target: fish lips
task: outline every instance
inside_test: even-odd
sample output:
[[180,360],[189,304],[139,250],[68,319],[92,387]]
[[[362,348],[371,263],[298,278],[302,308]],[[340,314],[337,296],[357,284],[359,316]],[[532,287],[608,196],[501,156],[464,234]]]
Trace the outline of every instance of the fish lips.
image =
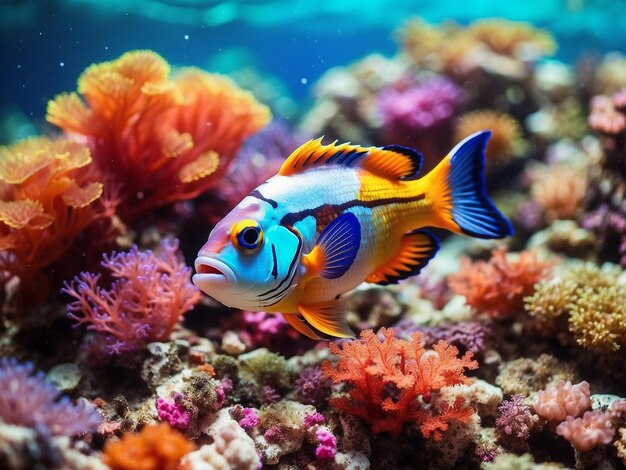
[[195,261],[195,266],[196,274],[193,275],[192,280],[197,287],[209,295],[216,293],[217,290],[236,285],[236,277],[234,271],[227,265],[223,262],[214,258],[206,256],[199,256]]

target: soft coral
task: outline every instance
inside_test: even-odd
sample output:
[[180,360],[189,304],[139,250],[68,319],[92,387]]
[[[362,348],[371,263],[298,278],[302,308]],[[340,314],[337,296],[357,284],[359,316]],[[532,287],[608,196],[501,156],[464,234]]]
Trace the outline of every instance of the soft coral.
[[445,386],[467,383],[468,379],[464,374],[465,369],[476,369],[478,365],[469,351],[459,358],[457,348],[439,340],[430,351],[424,348],[422,334],[417,331],[408,341],[395,338],[392,329],[382,328],[378,336],[371,330],[363,331],[359,340],[330,345],[331,353],[340,356],[338,364],[334,368],[328,361],[322,365],[322,369],[335,383],[346,382],[352,385],[347,395],[330,400],[332,405],[366,421],[375,433],[386,432],[399,435],[405,422],[415,422],[425,437],[440,440],[450,421],[468,422],[473,412],[460,397],[453,403],[440,402],[436,405],[431,396]]

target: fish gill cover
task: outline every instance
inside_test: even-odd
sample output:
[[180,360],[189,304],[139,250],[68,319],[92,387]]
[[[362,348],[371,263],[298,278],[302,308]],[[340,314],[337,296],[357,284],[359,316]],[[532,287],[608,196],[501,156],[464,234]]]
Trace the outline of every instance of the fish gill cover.
[[[508,3],[497,8],[487,2],[373,2],[355,7],[355,2],[189,1],[136,0],[123,2],[68,0],[61,2],[4,2],[0,7],[6,83],[0,90],[0,385],[0,467],[5,468],[340,468],[499,469],[522,468],[618,468],[626,464],[626,273],[626,48],[620,1]],[[515,235],[495,242],[449,236],[443,238],[439,252],[419,275],[392,286],[364,284],[343,296],[348,326],[361,334],[355,339],[316,342],[299,334],[280,314],[227,308],[199,292],[191,282],[191,261],[215,224],[250,191],[276,173],[289,153],[310,138],[377,146],[405,145],[424,153],[426,173],[461,139],[487,129],[493,133],[485,150],[487,191],[514,227]]]

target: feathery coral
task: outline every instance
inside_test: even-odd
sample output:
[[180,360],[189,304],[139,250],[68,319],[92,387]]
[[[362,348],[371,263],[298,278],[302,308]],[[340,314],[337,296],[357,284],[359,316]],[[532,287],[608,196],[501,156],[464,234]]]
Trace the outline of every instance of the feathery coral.
[[529,406],[524,403],[524,396],[520,394],[514,394],[510,399],[502,402],[498,408],[500,415],[496,420],[496,426],[504,435],[526,440],[530,436],[530,431],[537,423],[539,419],[538,416],[532,414]]
[[0,365],[0,421],[4,423],[28,427],[42,427],[53,435],[60,435],[71,436],[96,430],[101,421],[101,416],[93,407],[82,401],[74,405],[67,396],[61,396],[60,392],[50,383],[45,380],[43,372],[34,373],[34,367],[32,363],[19,364],[14,358],[0,358]]
[[330,344],[331,353],[339,356],[339,361],[334,368],[329,362],[322,363],[322,371],[332,379],[334,383],[347,382],[351,387],[346,395],[331,400],[331,404],[341,410],[357,416],[369,424],[375,433],[386,432],[399,435],[405,422],[415,422],[424,436],[439,441],[446,430],[450,421],[467,422],[473,413],[472,408],[467,406],[461,397],[453,403],[442,402],[435,405],[432,397],[444,386],[468,383],[468,379],[464,374],[465,369],[475,369],[479,366],[472,358],[473,353],[467,352],[462,357],[458,357],[458,350],[444,341],[436,343],[431,351],[422,347],[422,333],[414,333],[409,341],[395,338],[392,329],[381,328],[378,336],[371,330],[362,331],[360,340],[346,341],[339,346],[334,343]]
[[113,61],[92,65],[83,72],[78,81],[78,90],[84,101],[75,92],[59,95],[48,104],[47,120],[69,133],[84,136],[92,149],[94,159],[103,172],[114,176],[126,200],[121,216],[127,220],[170,202],[189,199],[201,194],[217,184],[245,138],[257,131],[269,121],[269,110],[255,100],[251,94],[240,89],[226,77],[212,75],[196,69],[184,69],[173,78],[169,78],[169,66],[163,58],[151,51],[132,51]]
[[103,453],[103,462],[113,470],[175,470],[179,465],[180,459],[187,454],[194,450],[194,445],[182,435],[164,423],[144,427],[139,434],[127,433],[119,440],[110,440],[106,442]]
[[0,265],[0,283],[16,276],[20,281],[20,290],[39,297],[47,293],[46,279],[42,271],[63,255],[72,245],[79,233],[98,219],[112,216],[114,211],[102,198],[103,187],[97,172],[91,163],[92,159],[88,148],[75,142],[38,137],[30,138],[8,147],[0,147]]
[[108,290],[99,285],[101,275],[83,272],[70,283],[65,283],[63,291],[75,299],[68,307],[68,317],[75,321],[77,325],[85,324],[90,329],[102,334],[106,352],[110,354],[120,354],[138,349],[149,342],[166,340],[182,315],[192,308],[200,299],[199,291],[190,283],[190,268],[186,267],[178,250],[178,242],[165,240],[155,254],[151,251],[140,252],[135,245],[128,253],[116,253],[103,257],[102,266],[107,269],[115,280]]
[[494,251],[489,261],[478,261],[473,264],[467,259],[463,259],[461,269],[456,273],[448,277],[449,286],[454,293],[465,296],[467,302],[477,313],[485,313],[492,317],[501,318],[513,315],[522,308],[524,297],[532,294],[534,284],[546,276],[555,263],[554,261],[540,261],[534,251],[519,252],[517,256],[507,255],[506,248],[501,248]]

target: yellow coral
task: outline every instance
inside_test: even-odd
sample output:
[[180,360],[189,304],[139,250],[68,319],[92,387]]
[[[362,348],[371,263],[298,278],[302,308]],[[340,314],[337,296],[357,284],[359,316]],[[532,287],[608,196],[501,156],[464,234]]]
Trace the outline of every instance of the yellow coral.
[[521,127],[517,121],[510,115],[493,110],[487,109],[473,111],[462,116],[456,128],[456,136],[455,140],[459,141],[468,136],[476,132],[487,129],[491,130],[492,134],[486,149],[486,163],[487,171],[491,171],[497,166],[505,163],[514,156],[520,153],[523,143],[521,136],[522,132]]

